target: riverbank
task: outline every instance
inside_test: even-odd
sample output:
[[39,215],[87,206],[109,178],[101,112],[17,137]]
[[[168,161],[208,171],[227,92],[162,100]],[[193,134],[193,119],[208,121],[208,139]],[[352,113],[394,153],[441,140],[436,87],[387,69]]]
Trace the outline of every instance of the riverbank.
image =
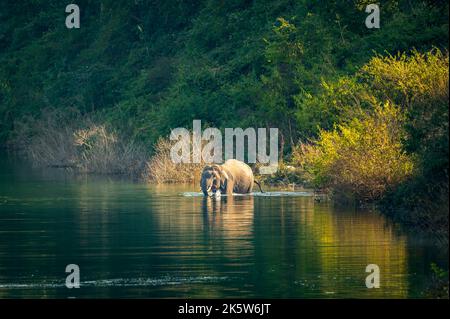
[[[326,132],[315,141],[295,147],[290,157],[281,162],[276,173],[269,175],[258,175],[260,164],[252,165],[257,179],[267,185],[281,187],[285,189],[314,189],[318,201],[331,200],[337,205],[347,205],[360,206],[375,205],[395,221],[421,232],[434,235],[442,241],[448,243],[448,183],[435,177],[431,189],[429,180],[421,177],[419,173],[408,168],[412,165],[420,166],[419,162],[414,162],[399,147],[399,140],[402,135],[398,134],[399,126],[395,120],[398,115],[397,110],[386,106],[373,116],[366,117],[361,126],[353,123],[342,124],[339,131]],[[17,128],[15,138],[12,142],[20,156],[26,158],[33,166],[55,168],[70,171],[74,174],[119,175],[155,184],[176,183],[199,183],[202,168],[207,163],[176,164],[171,160],[170,151],[175,142],[163,137],[151,148],[135,142],[132,138],[95,118],[79,114],[75,109],[71,112],[48,109],[44,111],[42,116],[36,119],[30,119]],[[385,130],[385,123],[390,123],[391,130]],[[377,165],[365,165],[371,162]],[[349,140],[353,141],[348,148]]]

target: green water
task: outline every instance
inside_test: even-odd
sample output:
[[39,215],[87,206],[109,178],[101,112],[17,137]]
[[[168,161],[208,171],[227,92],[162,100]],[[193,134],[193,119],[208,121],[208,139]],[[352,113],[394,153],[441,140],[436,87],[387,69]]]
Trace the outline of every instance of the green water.
[[[129,298],[162,297],[211,298],[220,297],[313,298],[403,298],[420,297],[429,277],[429,264],[435,262],[446,267],[448,263],[448,252],[436,246],[430,240],[406,233],[375,211],[333,208],[331,204],[315,202],[309,193],[272,191],[264,196],[254,195],[205,200],[198,192],[197,186],[156,186],[119,179],[75,176],[55,170],[32,170],[25,163],[3,158],[0,163],[0,298],[25,298],[110,297]],[[380,289],[367,289],[365,285],[365,266],[376,263],[381,270]],[[68,289],[65,285],[67,264],[77,264],[80,269],[81,288]]]

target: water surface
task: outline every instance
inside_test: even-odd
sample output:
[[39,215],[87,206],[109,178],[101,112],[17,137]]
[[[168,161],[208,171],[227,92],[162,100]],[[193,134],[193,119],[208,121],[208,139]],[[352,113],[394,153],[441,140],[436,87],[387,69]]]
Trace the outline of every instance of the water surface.
[[[172,185],[158,186],[111,178],[73,176],[60,171],[31,169],[24,163],[2,157],[0,168],[0,298],[27,298],[108,297],[131,298],[156,297],[211,298],[251,297],[282,298],[419,298],[429,278],[431,261],[447,268],[448,254],[429,240],[405,232],[377,212],[349,207],[336,209],[329,203],[316,203],[310,193],[273,190],[267,194],[261,194],[205,199],[198,193],[198,187],[190,185]],[[381,272],[381,288],[368,290],[365,285],[365,266],[377,263]],[[67,264],[76,264],[80,267],[81,289],[68,289],[65,285]]]

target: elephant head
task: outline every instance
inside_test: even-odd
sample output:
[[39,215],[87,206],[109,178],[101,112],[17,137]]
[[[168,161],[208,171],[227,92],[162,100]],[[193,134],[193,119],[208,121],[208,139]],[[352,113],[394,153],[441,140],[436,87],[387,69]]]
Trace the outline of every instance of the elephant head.
[[208,196],[211,191],[213,195],[218,191],[221,193],[226,193],[227,182],[228,180],[228,176],[224,169],[219,165],[213,165],[211,166],[207,166],[203,169],[200,183],[201,189],[204,195]]

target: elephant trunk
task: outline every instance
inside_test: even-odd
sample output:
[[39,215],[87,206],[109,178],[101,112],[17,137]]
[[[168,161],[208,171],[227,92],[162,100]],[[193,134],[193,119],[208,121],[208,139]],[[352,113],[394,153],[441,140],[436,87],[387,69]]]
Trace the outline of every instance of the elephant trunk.
[[208,196],[208,193],[210,189],[210,187],[208,187],[207,181],[206,179],[202,179],[201,182],[201,189],[204,195],[207,196]]

